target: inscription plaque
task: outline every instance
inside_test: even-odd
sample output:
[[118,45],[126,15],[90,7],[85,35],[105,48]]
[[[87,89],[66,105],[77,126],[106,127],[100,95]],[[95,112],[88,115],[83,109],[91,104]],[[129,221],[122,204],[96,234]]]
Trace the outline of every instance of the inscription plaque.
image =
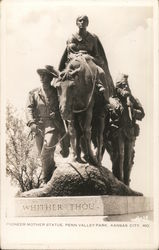
[[95,215],[93,216],[104,215],[113,215],[133,213],[137,212],[152,211],[152,202],[150,198],[144,197],[137,197],[115,196],[87,196],[85,197],[54,197],[32,198],[15,198],[15,215],[21,217],[25,217],[30,216],[34,217],[49,216],[90,216]]

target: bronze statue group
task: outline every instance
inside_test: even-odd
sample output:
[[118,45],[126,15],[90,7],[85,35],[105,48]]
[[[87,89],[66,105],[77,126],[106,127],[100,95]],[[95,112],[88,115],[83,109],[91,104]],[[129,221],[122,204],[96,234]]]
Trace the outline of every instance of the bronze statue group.
[[[34,136],[39,153],[41,158],[43,174],[43,182],[46,183],[51,179],[53,173],[56,168],[56,164],[54,160],[54,152],[58,143],[62,146],[60,152],[63,157],[67,157],[71,155],[70,161],[77,161],[81,163],[87,162],[100,168],[105,148],[109,154],[112,164],[112,171],[115,177],[129,186],[130,182],[130,175],[133,164],[135,151],[134,149],[136,138],[139,134],[139,125],[135,122],[142,120],[145,114],[141,104],[132,94],[128,82],[128,75],[124,74],[120,74],[114,86],[102,44],[97,36],[88,32],[87,28],[89,21],[86,15],[77,17],[76,24],[79,30],[68,39],[66,49],[61,59],[58,71],[48,64],[45,68],[37,70],[42,86],[29,92],[26,110],[27,125],[29,126]],[[97,150],[97,155],[95,156],[91,148],[92,141]],[[83,151],[83,158],[80,156]]]

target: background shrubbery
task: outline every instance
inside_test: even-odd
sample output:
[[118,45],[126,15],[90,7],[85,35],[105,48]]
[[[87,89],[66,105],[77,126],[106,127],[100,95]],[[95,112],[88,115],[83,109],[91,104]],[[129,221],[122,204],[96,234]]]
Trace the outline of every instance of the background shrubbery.
[[18,186],[19,190],[23,192],[34,188],[38,188],[41,183],[41,164],[40,159],[37,152],[35,148],[34,141],[29,135],[29,131],[26,126],[25,122],[18,113],[17,111],[12,105],[8,104],[6,111],[6,170],[7,176],[11,177],[11,182]]

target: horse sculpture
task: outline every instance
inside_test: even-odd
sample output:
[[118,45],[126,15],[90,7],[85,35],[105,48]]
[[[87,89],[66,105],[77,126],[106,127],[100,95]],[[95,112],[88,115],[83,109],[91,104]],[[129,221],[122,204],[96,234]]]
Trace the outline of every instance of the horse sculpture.
[[98,136],[97,143],[98,141],[97,150],[97,159],[92,151],[91,144],[91,132],[92,116],[94,111],[95,103],[96,83],[98,76],[98,70],[96,65],[93,61],[91,56],[87,55],[76,55],[68,64],[65,70],[60,75],[61,77],[53,84],[57,89],[59,100],[59,106],[63,120],[66,120],[68,125],[68,130],[70,137],[70,144],[71,144],[73,160],[81,161],[81,148],[84,152],[84,156],[87,161],[92,164],[97,165],[101,165],[102,155],[103,138],[104,124],[104,117],[99,117],[99,121],[97,125],[98,129],[97,138]]

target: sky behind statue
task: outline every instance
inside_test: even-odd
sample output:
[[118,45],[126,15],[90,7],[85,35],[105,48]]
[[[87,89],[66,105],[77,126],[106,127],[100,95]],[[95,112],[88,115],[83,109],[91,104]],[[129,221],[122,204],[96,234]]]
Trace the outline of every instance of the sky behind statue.
[[[151,130],[152,126],[153,100],[153,19],[152,7],[131,6],[129,7],[96,5],[98,6],[88,5],[81,6],[76,4],[69,6],[57,6],[51,1],[34,1],[9,1],[6,4],[6,32],[4,36],[6,47],[5,62],[6,96],[9,101],[20,110],[25,107],[27,95],[28,91],[39,86],[39,79],[36,73],[37,68],[45,67],[43,65],[52,65],[57,68],[66,45],[66,41],[70,35],[76,31],[76,19],[79,14],[87,14],[89,21],[88,31],[93,32],[98,35],[104,47],[108,62],[110,71],[114,81],[119,73],[123,72],[129,75],[129,82],[133,95],[140,100],[145,110],[146,115],[140,125],[141,129],[140,135],[137,139],[136,146],[135,164],[132,170],[131,180],[131,187],[138,191],[142,192],[146,195],[151,195],[152,191],[152,177],[153,173],[152,166],[152,157],[153,152]],[[109,158],[106,154],[104,161],[106,166],[108,160],[110,166]]]

